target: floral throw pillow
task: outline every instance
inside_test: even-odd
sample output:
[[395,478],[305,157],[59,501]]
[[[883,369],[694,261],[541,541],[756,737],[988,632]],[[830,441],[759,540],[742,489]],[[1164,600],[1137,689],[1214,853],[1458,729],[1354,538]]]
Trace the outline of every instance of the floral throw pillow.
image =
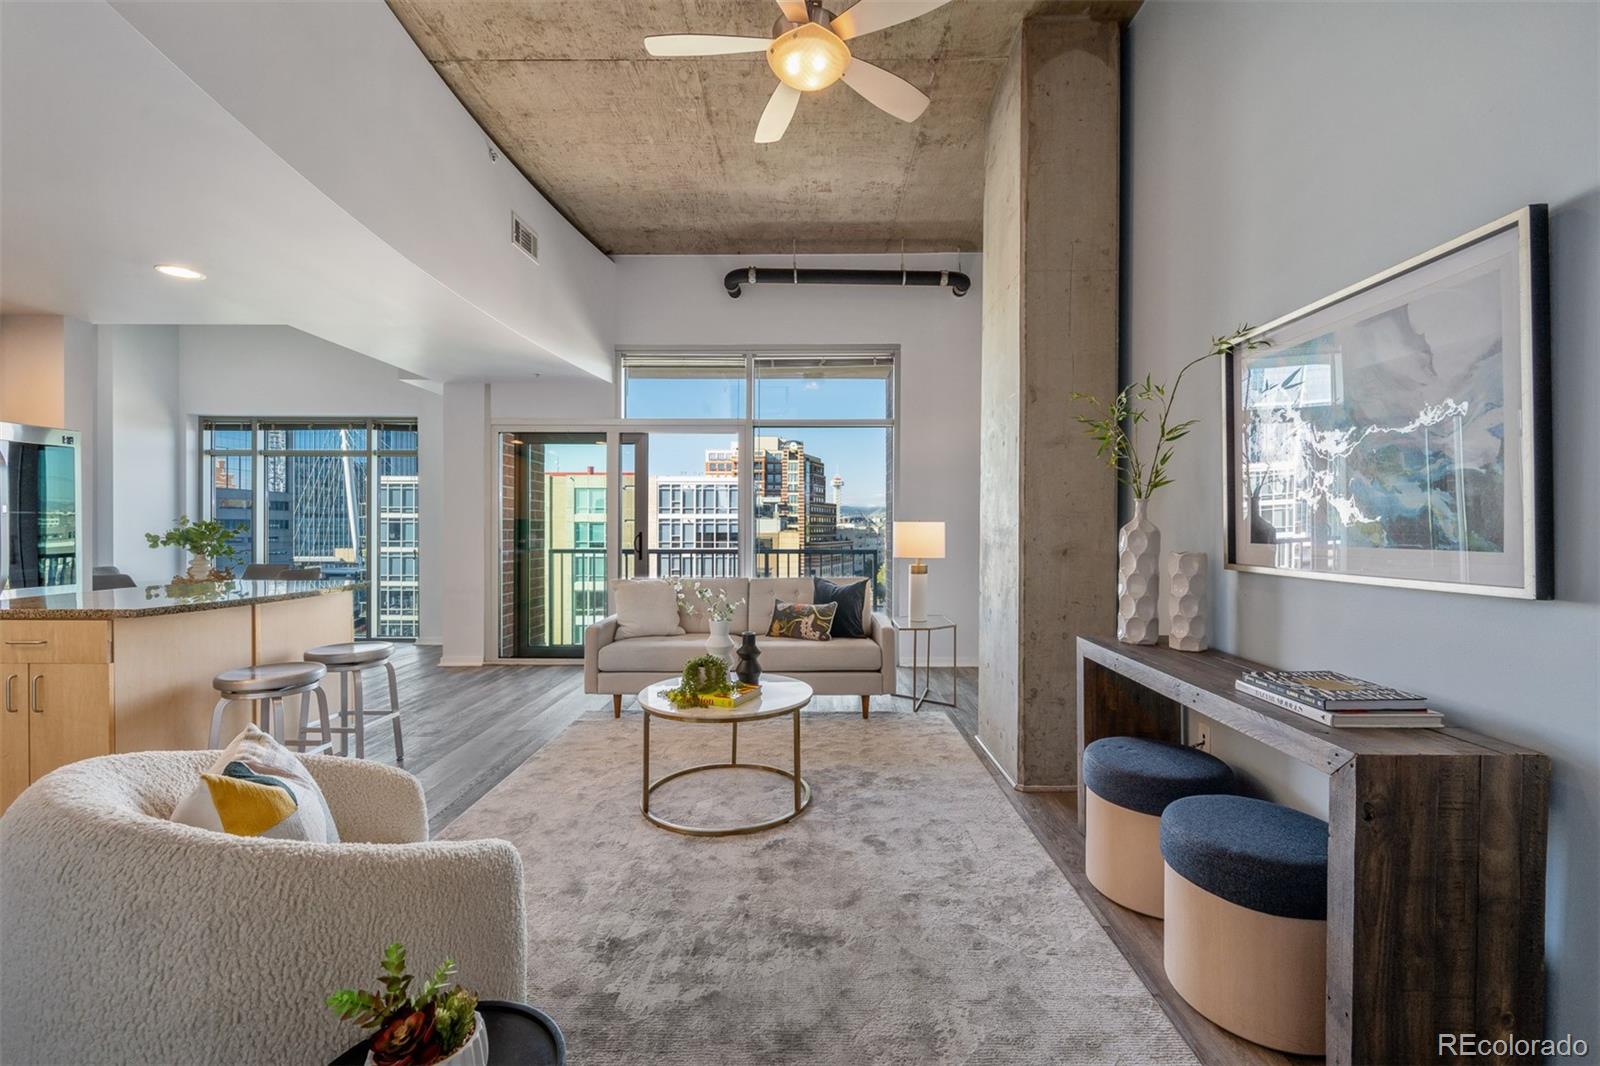
[[831,639],[831,627],[838,608],[838,603],[816,604],[787,604],[780,600],[776,602],[767,636],[818,641],[827,641]]

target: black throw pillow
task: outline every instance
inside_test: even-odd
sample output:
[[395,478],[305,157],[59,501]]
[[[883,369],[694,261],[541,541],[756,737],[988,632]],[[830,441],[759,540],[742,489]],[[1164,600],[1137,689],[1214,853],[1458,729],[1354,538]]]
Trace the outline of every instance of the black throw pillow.
[[837,584],[822,577],[814,577],[813,604],[838,604],[830,635],[839,638],[864,638],[866,634],[864,626],[866,580],[860,580],[845,584]]

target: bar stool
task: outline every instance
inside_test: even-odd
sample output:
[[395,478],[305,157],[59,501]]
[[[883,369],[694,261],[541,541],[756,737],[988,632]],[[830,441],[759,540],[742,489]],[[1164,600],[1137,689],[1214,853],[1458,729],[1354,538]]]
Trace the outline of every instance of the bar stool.
[[1106,897],[1131,910],[1159,918],[1163,917],[1163,875],[1160,845],[1160,818],[1167,805],[1183,797],[1233,792],[1233,771],[1224,762],[1199,749],[1135,737],[1106,737],[1087,745],[1083,752],[1083,782],[1085,786],[1085,873],[1091,883]]
[[[350,736],[354,735],[357,758],[365,758],[365,729],[392,722],[396,760],[403,763],[404,757],[397,676],[392,660],[393,644],[383,641],[358,641],[317,646],[306,651],[304,657],[308,663],[318,664],[339,676],[340,686],[339,727],[333,731],[341,735],[341,754],[348,754]],[[386,670],[389,690],[389,710],[385,712],[367,712],[364,703],[363,672],[381,666]],[[331,734],[324,733],[325,739],[331,739]]]
[[1164,865],[1164,969],[1174,989],[1200,1014],[1233,1033],[1264,1046],[1297,1054],[1322,1055],[1325,1048],[1328,825],[1319,819],[1278,804],[1243,797],[1214,795],[1179,799],[1168,806],[1161,817],[1160,842]]
[[[231,703],[241,701],[261,703],[261,728],[286,745],[303,752],[319,752],[332,750],[328,701],[320,685],[328,670],[320,664],[303,662],[266,664],[224,671],[214,677],[213,686],[222,694],[213,712],[208,746],[213,749],[221,747],[221,727],[224,713]],[[301,697],[297,736],[291,739],[284,738],[283,700],[296,695]],[[306,738],[310,700],[314,694],[318,702],[322,734],[322,741],[313,746]]]

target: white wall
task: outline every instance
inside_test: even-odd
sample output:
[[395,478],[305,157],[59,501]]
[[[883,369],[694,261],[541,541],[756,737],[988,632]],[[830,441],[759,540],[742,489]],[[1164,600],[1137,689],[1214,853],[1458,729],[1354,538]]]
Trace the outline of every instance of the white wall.
[[[595,374],[610,374],[613,264],[551,206],[507,158],[491,159],[488,139],[384,3],[223,3],[118,2],[113,7],[276,154],[366,227],[453,292],[557,358]],[[510,243],[512,210],[539,233],[540,262],[532,263]]]
[[[1600,503],[1600,312],[1594,296],[1600,289],[1600,8],[1592,4],[1253,4],[1149,2],[1131,24],[1125,341],[1131,377],[1168,377],[1215,334],[1285,313],[1531,202],[1551,207],[1557,600],[1531,602],[1223,573],[1214,563],[1216,641],[1224,649],[1287,668],[1333,667],[1430,694],[1453,723],[1540,749],[1553,758],[1548,876],[1549,1033],[1600,1033],[1600,932],[1594,901],[1600,870]],[[1157,496],[1152,513],[1171,549],[1207,549],[1220,561],[1221,415],[1209,383],[1179,401],[1184,413],[1205,419],[1173,464],[1175,484]],[[1222,756],[1247,769],[1269,792],[1309,806],[1309,789],[1241,738],[1222,738]]]
[[439,546],[445,512],[443,455],[444,439],[443,404],[438,395],[405,382],[397,368],[285,326],[178,326],[178,407],[185,431],[180,450],[185,466],[183,499],[191,514],[198,513],[202,481],[198,460],[198,419],[203,416],[312,417],[409,417],[419,421],[419,446],[422,642],[438,642],[441,632],[441,602],[446,576]]
[[94,490],[97,516],[96,565],[115,565],[143,584],[169,580],[186,563],[179,548],[150,549],[143,534],[168,529],[180,513],[195,513],[183,496],[185,430],[180,407],[179,376],[179,328],[172,326],[98,326],[99,393]]
[[[942,520],[946,523],[946,559],[930,563],[931,610],[951,615],[961,627],[963,665],[976,662],[978,506],[978,405],[981,299],[978,256],[967,255],[960,264],[974,279],[973,291],[959,299],[940,289],[767,285],[747,287],[739,300],[729,299],[720,282],[729,269],[746,266],[788,266],[788,257],[693,257],[645,256],[617,258],[617,331],[618,347],[739,347],[900,345],[898,465],[894,504],[896,518]],[[615,416],[615,390],[610,383],[552,379],[490,386],[490,414],[496,420],[608,419]],[[806,256],[801,265],[898,268],[899,256]],[[910,269],[954,269],[954,255],[908,255]],[[894,564],[895,602],[905,603],[906,562]],[[941,636],[935,661],[946,661],[947,645]]]
[[442,404],[445,432],[442,453],[445,482],[440,488],[445,524],[441,543],[444,558],[436,563],[444,579],[441,604],[443,631],[442,666],[475,666],[498,653],[489,643],[490,621],[486,613],[488,604],[499,595],[488,588],[487,531],[499,518],[489,510],[497,498],[489,493],[490,457],[488,450],[488,386],[482,383],[454,382],[445,384]]

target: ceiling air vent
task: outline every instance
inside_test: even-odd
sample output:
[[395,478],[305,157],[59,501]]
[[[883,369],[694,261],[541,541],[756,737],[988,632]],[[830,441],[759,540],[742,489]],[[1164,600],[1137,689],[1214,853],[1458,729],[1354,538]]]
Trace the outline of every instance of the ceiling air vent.
[[538,236],[526,223],[513,213],[512,218],[512,242],[531,259],[538,262]]

